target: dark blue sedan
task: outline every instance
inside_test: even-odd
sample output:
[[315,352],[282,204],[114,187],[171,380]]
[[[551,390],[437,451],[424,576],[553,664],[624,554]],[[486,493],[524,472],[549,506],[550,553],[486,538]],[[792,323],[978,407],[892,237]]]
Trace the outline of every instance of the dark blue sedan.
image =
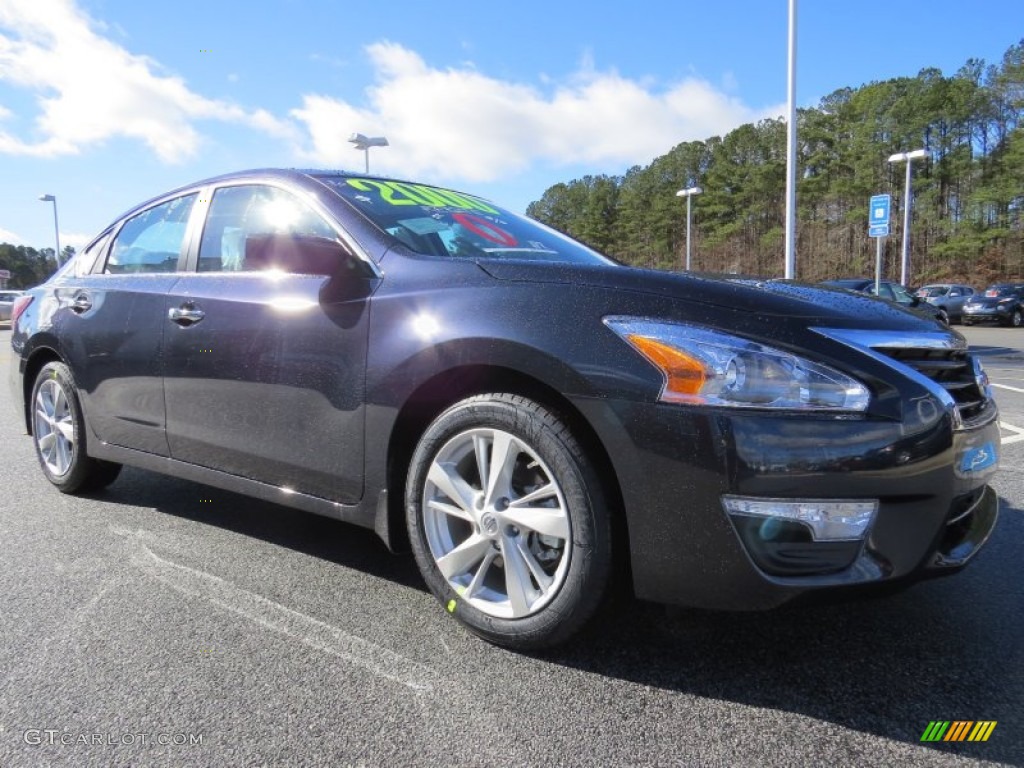
[[427,584],[445,611],[481,637],[509,647],[535,648],[565,641],[593,618],[619,583],[643,599],[713,608],[762,610],[799,597],[954,573],[978,552],[995,526],[999,503],[988,482],[998,465],[998,414],[984,373],[959,334],[873,298],[804,285],[662,273],[625,267],[548,228],[475,196],[421,184],[335,172],[257,171],[205,180],[152,199],[119,217],[57,274],[14,304],[10,381],[45,477],[62,493],[94,492],[115,481],[123,464],[174,475],[372,528],[393,550],[411,549]]

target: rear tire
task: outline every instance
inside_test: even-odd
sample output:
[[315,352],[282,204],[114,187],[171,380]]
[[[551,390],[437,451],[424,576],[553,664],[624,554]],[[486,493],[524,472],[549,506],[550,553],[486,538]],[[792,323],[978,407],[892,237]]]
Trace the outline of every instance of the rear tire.
[[564,642],[585,626],[606,600],[612,564],[610,516],[599,478],[579,442],[557,415],[529,399],[509,394],[489,394],[468,398],[444,411],[425,431],[411,460],[405,497],[409,538],[420,570],[430,590],[449,613],[473,633],[497,645],[520,650],[544,648]]
[[75,386],[68,367],[64,363],[52,362],[45,365],[36,377],[30,401],[33,440],[39,462],[45,476],[61,492],[71,494],[100,489],[115,481],[122,465],[89,457],[86,452],[86,426]]

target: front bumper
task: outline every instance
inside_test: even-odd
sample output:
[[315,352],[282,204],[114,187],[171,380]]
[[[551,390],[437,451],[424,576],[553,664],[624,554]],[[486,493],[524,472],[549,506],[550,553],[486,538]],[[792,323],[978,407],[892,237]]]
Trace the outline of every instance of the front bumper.
[[[998,498],[986,484],[996,470],[996,461],[975,462],[976,454],[999,451],[999,428],[994,404],[970,427],[956,426],[948,411],[925,425],[869,417],[845,419],[712,411],[668,405],[584,400],[578,404],[602,435],[620,482],[627,520],[635,593],[642,599],[711,609],[750,610],[771,608],[809,593],[925,578],[957,571],[981,549],[997,522]],[[797,576],[771,574],[760,568],[723,508],[721,497],[732,494],[773,499],[877,499],[878,511],[853,562],[840,570]]]
[[979,322],[1004,322],[1008,320],[1011,314],[1008,307],[992,306],[994,307],[965,307],[963,313],[963,319],[966,321]]

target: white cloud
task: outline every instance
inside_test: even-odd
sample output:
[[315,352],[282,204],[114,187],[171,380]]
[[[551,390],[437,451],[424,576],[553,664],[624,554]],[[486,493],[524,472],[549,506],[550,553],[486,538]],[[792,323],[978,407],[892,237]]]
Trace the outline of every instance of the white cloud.
[[36,135],[28,140],[0,130],[0,153],[46,157],[76,153],[89,146],[116,136],[141,140],[166,162],[180,161],[196,152],[201,138],[193,123],[198,120],[219,120],[244,124],[279,137],[291,136],[291,128],[263,110],[249,111],[230,103],[208,99],[190,90],[181,77],[159,72],[160,66],[149,57],[133,54],[97,33],[98,26],[70,0],[5,0],[0,5],[0,80],[36,93],[40,111],[36,119]]
[[78,251],[90,242],[95,234],[72,232],[60,232],[60,241],[62,249],[70,245]]
[[486,182],[523,169],[537,161],[555,164],[596,163],[627,165],[649,161],[681,141],[703,139],[781,111],[779,106],[755,111],[702,79],[691,77],[657,91],[650,83],[628,79],[613,71],[597,72],[590,56],[585,57],[577,74],[559,86],[544,78],[547,92],[531,85],[488,77],[469,65],[441,70],[429,66],[418,54],[398,44],[381,42],[366,48],[377,74],[375,85],[368,89],[365,108],[325,94],[304,94],[301,107],[290,112],[308,130],[308,141],[299,153],[314,163],[354,167],[359,163],[346,139],[351,132],[387,135],[392,146],[375,152],[372,164],[379,171]]
[[0,227],[0,242],[3,242],[15,245],[25,245],[24,239],[15,233]]

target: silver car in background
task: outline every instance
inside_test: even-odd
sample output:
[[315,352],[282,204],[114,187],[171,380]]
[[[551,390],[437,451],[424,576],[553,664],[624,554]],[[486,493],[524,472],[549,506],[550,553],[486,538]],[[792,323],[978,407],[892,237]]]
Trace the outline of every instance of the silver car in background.
[[966,300],[973,296],[975,292],[973,287],[961,284],[938,283],[926,285],[917,290],[915,295],[925,300],[938,308],[944,315],[947,323],[962,321],[964,304]]
[[9,290],[2,290],[0,293],[0,322],[5,324],[10,322],[12,307],[15,300],[23,294],[23,291]]

